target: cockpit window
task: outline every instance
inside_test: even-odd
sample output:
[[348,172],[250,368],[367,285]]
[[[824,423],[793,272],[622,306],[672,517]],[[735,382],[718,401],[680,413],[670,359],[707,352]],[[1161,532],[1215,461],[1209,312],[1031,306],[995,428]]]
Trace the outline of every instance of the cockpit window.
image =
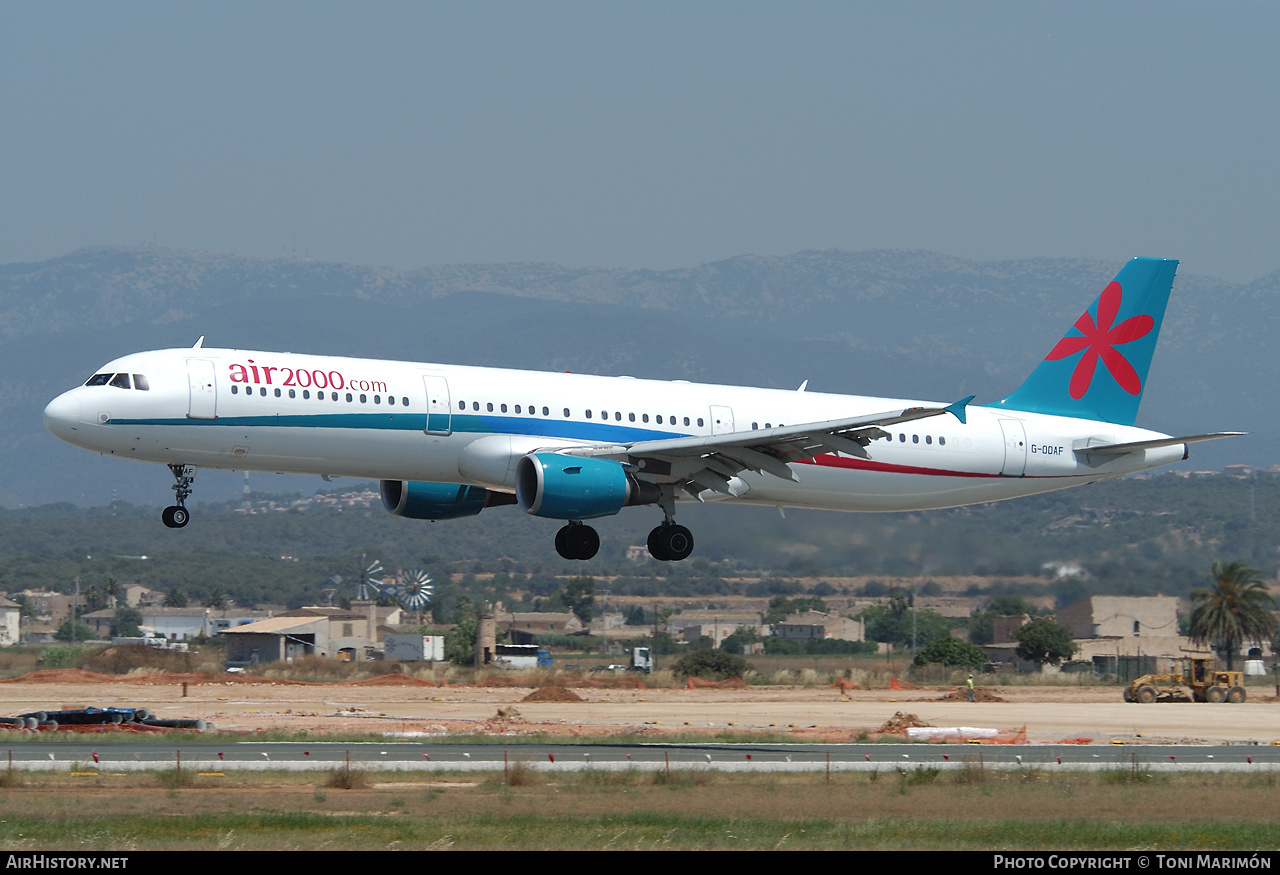
[[113,375],[109,373],[103,374],[96,374],[89,379],[84,385],[87,386],[100,386],[107,385],[110,381]]
[[133,376],[134,388],[138,390],[149,391],[149,382],[146,376],[141,374],[134,374]]
[[125,389],[131,388],[130,378],[127,373],[123,373],[119,374],[116,374],[109,384],[114,387]]

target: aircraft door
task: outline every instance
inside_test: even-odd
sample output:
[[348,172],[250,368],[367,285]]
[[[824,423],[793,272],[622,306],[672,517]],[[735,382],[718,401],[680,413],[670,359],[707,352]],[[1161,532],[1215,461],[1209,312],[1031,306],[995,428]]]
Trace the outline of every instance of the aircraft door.
[[735,431],[734,420],[734,416],[731,408],[724,406],[713,406],[710,407],[710,416],[713,435],[729,433]]
[[191,419],[213,420],[217,418],[217,405],[214,361],[202,359],[187,359],[189,383],[189,408],[187,416]]
[[427,422],[425,430],[426,434],[447,436],[451,434],[451,402],[447,380],[443,375],[428,374],[423,376],[426,392],[428,409]]
[[1020,477],[1024,476],[1027,458],[1027,448],[1024,424],[1018,420],[999,419],[1004,441],[1005,449],[1003,466],[1001,472],[1001,476]]

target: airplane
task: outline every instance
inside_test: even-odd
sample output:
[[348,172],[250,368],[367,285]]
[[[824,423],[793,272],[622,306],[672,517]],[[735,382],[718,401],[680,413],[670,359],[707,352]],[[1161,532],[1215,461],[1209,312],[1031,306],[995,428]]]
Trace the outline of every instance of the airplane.
[[473,516],[488,508],[512,504],[535,516],[564,521],[554,541],[564,559],[589,560],[601,546],[597,531],[584,521],[618,514],[626,506],[655,505],[664,516],[648,537],[648,551],[659,561],[681,561],[693,553],[693,533],[675,522],[677,501],[724,502],[849,511],[905,511],[943,508],[1020,497],[1114,478],[1188,458],[1190,444],[1242,433],[1221,432],[1175,437],[1133,426],[1178,264],[1176,260],[1136,258],[1126,264],[1016,391],[990,405],[973,405],[973,395],[950,404],[808,392],[723,385],[203,347],[203,336],[193,347],[134,353],[114,360],[46,406],[43,423],[59,439],[101,454],[165,464],[172,471],[176,501],[161,516],[171,529],[187,526],[193,480],[199,467],[378,479],[383,506],[394,515],[440,521]]

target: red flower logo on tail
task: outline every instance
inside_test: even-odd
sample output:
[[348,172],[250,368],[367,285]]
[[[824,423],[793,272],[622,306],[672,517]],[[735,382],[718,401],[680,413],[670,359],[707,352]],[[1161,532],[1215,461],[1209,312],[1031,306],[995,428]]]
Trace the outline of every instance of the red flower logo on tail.
[[1075,367],[1069,385],[1069,394],[1074,399],[1081,399],[1090,387],[1099,358],[1103,361],[1112,376],[1123,390],[1132,395],[1140,394],[1142,387],[1141,379],[1132,365],[1115,347],[1141,338],[1152,330],[1155,322],[1150,315],[1142,314],[1128,319],[1112,327],[1122,301],[1122,288],[1118,282],[1112,281],[1099,297],[1097,325],[1087,311],[1077,321],[1074,326],[1083,335],[1063,337],[1046,357],[1046,361],[1057,361],[1084,350],[1084,354]]

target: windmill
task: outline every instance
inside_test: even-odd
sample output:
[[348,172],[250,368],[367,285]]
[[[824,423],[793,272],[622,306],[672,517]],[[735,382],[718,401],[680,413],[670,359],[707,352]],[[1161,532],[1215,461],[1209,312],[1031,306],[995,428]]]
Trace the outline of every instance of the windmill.
[[357,599],[362,600],[376,599],[381,594],[381,584],[377,576],[383,569],[379,561],[375,560],[366,565],[366,556],[362,554],[358,568]]
[[430,574],[422,568],[411,568],[397,573],[395,582],[391,588],[391,593],[404,608],[417,612],[421,621],[420,612],[430,604],[434,591]]

